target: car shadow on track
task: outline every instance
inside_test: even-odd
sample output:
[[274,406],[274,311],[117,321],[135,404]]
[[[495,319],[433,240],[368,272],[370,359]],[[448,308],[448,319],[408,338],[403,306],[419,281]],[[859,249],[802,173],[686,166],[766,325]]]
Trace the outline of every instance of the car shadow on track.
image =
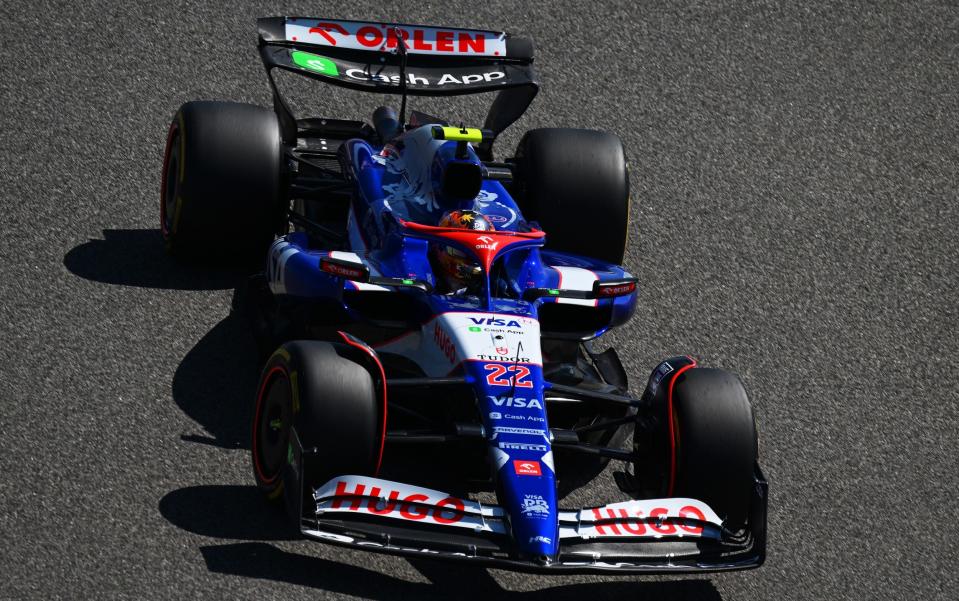
[[[722,598],[709,580],[687,580],[664,582],[613,581],[579,583],[555,586],[528,592],[503,589],[485,568],[436,563],[433,568],[424,571],[414,564],[431,583],[412,582],[362,567],[284,551],[270,544],[252,542],[200,547],[209,570],[217,573],[284,582],[362,598],[382,600],[407,599],[428,600],[504,599],[557,601],[589,599],[593,601],[620,599],[645,600],[718,600]],[[425,564],[430,560],[421,560],[416,564]]]
[[202,536],[237,541],[224,544],[201,546],[200,550],[208,569],[214,573],[282,582],[368,599],[513,599],[554,601],[588,599],[595,601],[610,599],[720,600],[721,596],[709,580],[638,581],[634,578],[560,585],[529,592],[504,590],[486,568],[422,559],[409,559],[409,563],[430,582],[413,582],[360,566],[283,550],[270,543],[298,538],[290,529],[285,517],[277,508],[268,504],[255,486],[195,486],[172,491],[160,501],[159,508],[162,515],[175,526]]
[[215,290],[235,287],[243,278],[243,273],[235,270],[225,270],[220,267],[191,267],[178,263],[165,253],[161,234],[158,229],[104,229],[102,240],[92,239],[73,248],[64,256],[63,264],[71,273],[88,280],[109,284],[175,290]]
[[300,538],[291,530],[285,515],[277,506],[270,504],[256,486],[226,485],[198,485],[175,490],[165,495],[159,502],[159,509],[164,518],[174,525],[184,530],[207,537],[233,539],[248,541],[273,541]]
[[87,280],[114,285],[188,291],[234,289],[232,311],[199,341],[182,360],[173,377],[172,394],[178,407],[212,436],[184,435],[183,440],[227,448],[244,448],[249,446],[249,416],[259,370],[253,337],[244,312],[244,302],[248,269],[225,268],[221,265],[198,266],[179,263],[164,252],[162,237],[158,229],[104,229],[102,240],[92,239],[73,248],[63,257],[63,264],[72,273]]
[[198,341],[182,360],[175,372],[172,385],[172,396],[178,407],[212,436],[183,435],[182,440],[226,448],[249,448],[251,414],[260,367],[254,339],[244,305],[245,287],[241,286],[234,292],[231,312]]

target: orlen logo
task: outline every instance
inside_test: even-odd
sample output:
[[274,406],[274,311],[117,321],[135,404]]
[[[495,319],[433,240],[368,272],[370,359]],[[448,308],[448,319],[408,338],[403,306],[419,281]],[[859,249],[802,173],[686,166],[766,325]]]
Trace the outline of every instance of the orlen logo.
[[[387,500],[381,508],[379,498],[369,499],[359,498],[365,495],[369,497],[381,497],[382,488],[371,485],[369,492],[365,493],[366,485],[357,483],[353,491],[346,490],[347,483],[339,480],[336,485],[335,496],[330,506],[331,509],[338,509],[347,504],[350,511],[356,511],[378,515],[385,515],[398,512],[400,517],[411,520],[427,520],[442,524],[452,524],[462,520],[465,507],[460,499],[449,497],[433,502],[426,494],[410,494],[400,499],[400,491],[392,490],[387,493]],[[352,496],[352,499],[342,499],[343,496]],[[423,505],[433,505],[428,507]]]
[[497,406],[513,407],[518,408],[543,409],[539,399],[533,398],[529,399],[517,397],[499,396],[494,396],[488,395],[488,397],[493,404]]
[[542,475],[540,463],[539,461],[524,460],[513,460],[514,471],[517,475],[540,476]]
[[[349,32],[342,26],[336,23],[331,23],[321,22],[308,30],[310,34],[317,34],[323,37],[330,45],[337,46],[337,37],[342,36],[348,36]],[[340,36],[335,37],[330,33],[335,31]]]
[[434,340],[437,345],[451,363],[455,362],[456,353],[454,344],[448,335],[438,323],[434,323]]
[[486,236],[480,236],[476,239],[482,243],[474,245],[476,249],[481,249],[496,250],[499,244],[499,241],[494,241],[492,237]]
[[508,321],[501,318],[484,318],[470,317],[470,319],[474,324],[514,328],[520,328],[522,327],[518,321],[514,320],[510,320]]
[[288,40],[360,50],[395,49],[398,45],[397,33],[402,37],[411,53],[420,54],[458,54],[488,56],[506,56],[506,45],[504,35],[492,32],[412,26],[397,26],[384,24],[343,21],[318,21],[314,19],[290,18],[286,24],[286,35]]

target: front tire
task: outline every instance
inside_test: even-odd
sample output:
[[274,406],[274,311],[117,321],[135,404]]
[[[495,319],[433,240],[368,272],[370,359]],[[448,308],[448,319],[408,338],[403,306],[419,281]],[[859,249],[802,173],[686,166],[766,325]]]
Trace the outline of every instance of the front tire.
[[753,413],[744,387],[736,375],[720,369],[698,368],[689,370],[678,376],[674,386],[672,402],[676,460],[673,495],[694,498],[706,502],[724,520],[728,528],[736,530],[745,526],[748,518],[754,470],[758,454],[758,445]]
[[270,357],[262,371],[254,411],[251,451],[255,478],[258,486],[270,500],[280,500],[285,493],[284,470],[293,453],[290,434],[294,428],[303,448],[316,450],[302,466],[302,488],[305,492],[335,476],[348,474],[371,475],[376,471],[382,447],[380,423],[382,408],[370,372],[363,366],[341,355],[351,353],[340,345],[316,341],[295,341],[283,345]]

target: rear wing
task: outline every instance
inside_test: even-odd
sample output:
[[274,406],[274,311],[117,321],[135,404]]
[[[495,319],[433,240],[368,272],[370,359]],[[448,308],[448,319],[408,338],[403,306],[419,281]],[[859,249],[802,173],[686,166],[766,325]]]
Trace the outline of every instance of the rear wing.
[[[334,85],[374,93],[405,93],[412,96],[447,96],[499,91],[484,124],[496,136],[523,114],[537,93],[539,85],[533,67],[533,45],[531,39],[493,31],[296,17],[268,17],[258,19],[259,49],[274,95],[274,103],[285,137],[292,132],[286,129],[295,125],[291,111],[280,95],[272,74],[273,69],[278,68]],[[398,51],[397,35],[403,38],[407,49],[406,82],[400,82],[401,55]]]

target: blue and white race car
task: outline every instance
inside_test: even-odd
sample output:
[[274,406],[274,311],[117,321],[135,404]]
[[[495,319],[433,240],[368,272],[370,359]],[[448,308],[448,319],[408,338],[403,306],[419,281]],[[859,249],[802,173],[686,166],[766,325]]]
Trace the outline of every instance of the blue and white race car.
[[[653,369],[641,397],[630,396],[625,371],[613,349],[597,352],[594,340],[632,317],[637,299],[637,280],[622,268],[629,220],[629,181],[622,143],[610,134],[569,128],[527,131],[511,159],[494,161],[493,141],[527,109],[538,91],[531,40],[500,32],[293,17],[259,19],[259,49],[273,93],[273,109],[226,102],[188,102],[175,115],[167,139],[161,195],[161,227],[168,251],[180,260],[224,262],[266,257],[265,268],[250,279],[255,331],[265,359],[255,400],[251,447],[255,481],[269,498],[282,502],[300,533],[315,540],[380,552],[453,559],[520,570],[555,572],[674,572],[742,569],[760,566],[765,556],[767,486],[758,465],[755,423],[742,382],[729,372],[699,367],[689,356],[669,358]],[[401,109],[379,106],[368,122],[295,116],[279,85],[287,72],[361,91],[398,95]],[[482,129],[405,108],[409,97],[496,93]],[[616,478],[623,495],[600,506],[563,508],[560,498],[598,475],[612,458],[627,466]]]

